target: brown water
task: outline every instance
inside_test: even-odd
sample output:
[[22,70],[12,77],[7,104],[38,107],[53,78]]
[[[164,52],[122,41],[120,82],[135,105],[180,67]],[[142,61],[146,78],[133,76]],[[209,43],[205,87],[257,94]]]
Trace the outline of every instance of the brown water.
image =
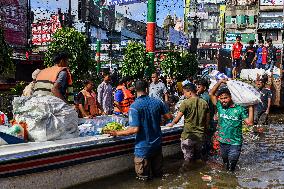
[[[265,128],[265,133],[256,135],[252,134],[246,136],[246,141],[243,147],[242,154],[239,161],[237,171],[234,173],[229,173],[223,170],[219,160],[215,158],[206,164],[198,162],[191,166],[190,170],[186,171],[180,171],[183,161],[182,156],[180,155],[165,160],[165,173],[163,179],[156,179],[146,182],[137,181],[135,178],[134,170],[129,171],[103,179],[73,187],[75,189],[141,189],[205,189],[209,188],[213,189],[250,188],[284,188],[284,123],[283,125],[284,115],[278,113],[271,116],[272,123]],[[212,177],[212,181],[202,181],[202,175],[208,175]]]

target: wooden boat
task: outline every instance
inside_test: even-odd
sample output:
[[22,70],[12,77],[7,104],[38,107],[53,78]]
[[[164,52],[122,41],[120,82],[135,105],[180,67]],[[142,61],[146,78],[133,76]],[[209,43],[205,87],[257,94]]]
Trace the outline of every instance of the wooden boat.
[[[81,137],[72,139],[60,140],[56,141],[38,142],[1,146],[0,149],[0,189],[14,188],[29,189],[60,188],[64,188],[78,184],[108,176],[130,169],[134,167],[133,158],[133,151],[135,139],[134,136],[113,138],[103,135],[91,137]],[[163,153],[165,157],[180,153],[180,135],[182,128],[178,126],[173,128],[163,127]]]

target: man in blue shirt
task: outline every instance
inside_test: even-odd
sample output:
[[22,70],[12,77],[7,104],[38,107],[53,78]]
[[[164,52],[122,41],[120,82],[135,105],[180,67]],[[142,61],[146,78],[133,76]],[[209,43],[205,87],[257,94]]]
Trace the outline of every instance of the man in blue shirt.
[[113,136],[125,136],[129,135],[136,134],[135,151],[134,150],[135,158],[134,160],[135,164],[135,170],[139,179],[147,180],[153,176],[158,177],[162,176],[162,165],[163,161],[162,148],[161,144],[162,142],[162,134],[160,125],[162,116],[166,119],[171,119],[172,117],[168,112],[166,107],[162,101],[154,98],[147,95],[148,83],[142,80],[136,81],[137,98],[134,103],[130,106],[129,113],[129,128],[123,131],[114,131],[109,133]]

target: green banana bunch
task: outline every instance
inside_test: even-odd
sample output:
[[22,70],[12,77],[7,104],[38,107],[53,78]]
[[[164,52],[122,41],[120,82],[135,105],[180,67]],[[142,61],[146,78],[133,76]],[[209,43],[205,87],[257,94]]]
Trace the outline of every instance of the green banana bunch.
[[125,130],[125,127],[123,125],[116,122],[111,122],[107,124],[105,125],[107,126],[103,127],[102,132],[103,134],[108,132],[111,131],[118,131]]

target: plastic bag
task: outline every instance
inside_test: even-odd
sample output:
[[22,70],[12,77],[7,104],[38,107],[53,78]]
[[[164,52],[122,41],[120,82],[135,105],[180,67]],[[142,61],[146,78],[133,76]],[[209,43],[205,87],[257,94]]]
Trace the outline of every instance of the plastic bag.
[[239,81],[234,80],[230,80],[228,81],[227,82],[227,86],[231,93],[233,102],[240,105],[245,106],[254,105],[260,103],[261,101],[260,97],[261,97],[260,93],[252,86],[246,83]]
[[259,75],[260,77],[264,75],[265,75],[265,70],[263,69],[242,69],[240,74],[240,78],[246,80],[253,80],[255,81]]
[[70,138],[74,138],[79,136],[78,123],[78,115],[74,108],[70,106],[60,99],[56,97],[52,96],[45,96],[37,95],[39,96],[23,97],[18,97],[14,99],[13,104],[13,111],[16,122],[26,122],[28,126],[28,137],[30,141],[43,141],[65,139]]
[[228,78],[225,74],[220,72],[216,70],[213,70],[209,75],[210,79],[214,80],[227,79],[228,79]]
[[7,116],[2,112],[0,110],[0,125],[8,125],[9,124]]

